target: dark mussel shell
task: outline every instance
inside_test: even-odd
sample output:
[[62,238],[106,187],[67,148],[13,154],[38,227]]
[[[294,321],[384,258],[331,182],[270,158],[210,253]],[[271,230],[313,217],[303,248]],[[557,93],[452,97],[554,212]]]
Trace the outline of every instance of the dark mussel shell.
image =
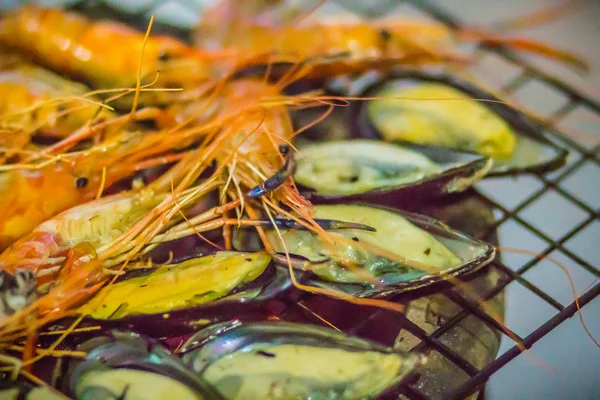
[[[419,289],[429,288],[455,277],[462,277],[475,271],[488,264],[496,256],[493,245],[472,238],[449,227],[445,224],[432,218],[417,214],[404,212],[389,208],[358,203],[342,205],[314,205],[314,218],[326,218],[368,225],[377,231],[342,229],[330,231],[358,243],[356,247],[342,243],[333,250],[328,249],[316,235],[308,231],[280,230],[296,269],[310,269],[313,274],[308,283],[312,285],[344,292],[360,297],[385,297]],[[419,270],[359,248],[360,243],[377,246],[398,255],[423,264],[428,271]],[[336,262],[332,251],[336,251],[368,275],[371,281]],[[283,252],[275,259],[283,265],[287,265],[278,233],[272,230],[267,232],[276,251]],[[251,246],[249,240],[236,240],[234,246]]]
[[304,196],[315,204],[328,204],[341,202],[358,201],[392,205],[416,203],[420,200],[463,191],[485,176],[492,166],[491,159],[478,154],[459,151],[446,148],[408,144],[389,143],[376,140],[356,139],[343,141],[330,141],[319,143],[311,143],[300,147],[301,157],[297,159],[298,166],[294,177]]
[[[230,253],[242,258],[241,262],[252,262],[257,257],[269,257],[268,263],[261,274],[248,282],[241,282],[232,290],[225,291],[216,296],[208,287],[202,287],[201,282],[196,285],[194,280],[188,281],[184,293],[188,293],[186,298],[175,296],[179,300],[166,303],[169,287],[161,286],[159,280],[153,285],[137,289],[132,294],[134,304],[127,303],[126,299],[118,305],[121,295],[116,296],[116,300],[110,296],[117,290],[124,288],[123,292],[127,295],[127,290],[134,289],[133,283],[143,285],[145,275],[137,276],[135,272],[114,284],[108,291],[108,295],[103,297],[99,303],[94,299],[88,304],[81,307],[80,311],[88,315],[84,320],[83,325],[100,326],[106,329],[129,329],[156,338],[193,332],[200,326],[217,321],[232,318],[242,312],[257,307],[264,302],[281,295],[292,287],[287,268],[269,261],[270,257],[265,253]],[[160,308],[154,308],[152,303],[144,304],[142,295],[138,290],[148,290],[161,295]],[[225,273],[213,275],[213,279],[225,279]],[[204,257],[215,257],[229,253],[223,252]],[[296,279],[303,280],[302,275],[299,271]],[[174,285],[173,290],[178,290],[182,285]],[[69,321],[63,321],[60,325],[67,325]],[[182,300],[186,300],[186,304],[182,305]],[[201,275],[195,277],[200,280]],[[119,287],[119,282],[124,286]]]
[[81,344],[78,349],[88,352],[84,361],[70,361],[63,385],[68,393],[81,400],[104,399],[159,399],[167,397],[181,399],[219,400],[224,399],[213,387],[191,371],[186,366],[157,342],[131,332],[113,331],[109,335],[97,337]]
[[424,361],[424,357],[418,354],[401,352],[369,341],[350,336],[332,329],[302,324],[276,321],[242,324],[239,320],[215,325],[204,329],[192,336],[180,349],[183,361],[194,371],[220,391],[228,399],[300,398],[339,399],[373,398],[395,385]]
[[[528,116],[507,104],[502,103],[497,97],[460,78],[441,72],[435,72],[407,70],[395,72],[384,79],[370,85],[362,92],[361,97],[371,97],[376,96],[393,85],[403,90],[427,83],[438,84],[465,94],[471,98],[481,100],[479,103],[494,113],[509,126],[513,133],[516,141],[514,152],[506,159],[494,158],[494,165],[487,176],[493,176],[514,175],[520,173],[539,173],[548,172],[561,168],[566,162],[568,151],[558,146],[548,139],[542,132],[543,128],[538,123]],[[370,102],[354,102],[349,109],[350,117],[354,118],[353,129],[354,136],[376,139],[383,138],[382,131],[377,127],[369,110],[369,103],[376,103],[377,99]],[[463,143],[457,143],[454,148],[468,148],[473,152],[472,145]],[[402,108],[408,101],[398,101],[398,113],[402,113]]]

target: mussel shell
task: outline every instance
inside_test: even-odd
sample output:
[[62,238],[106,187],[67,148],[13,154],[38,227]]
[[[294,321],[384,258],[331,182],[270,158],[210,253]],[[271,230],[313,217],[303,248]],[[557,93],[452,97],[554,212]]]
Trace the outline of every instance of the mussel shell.
[[[514,131],[517,141],[515,152],[508,160],[494,160],[494,165],[487,176],[495,176],[513,175],[521,173],[541,173],[553,171],[565,165],[568,154],[567,150],[558,146],[542,134],[543,128],[538,123],[528,116],[507,104],[502,103],[497,97],[475,86],[470,82],[443,72],[437,72],[409,70],[405,71],[396,71],[384,79],[369,86],[362,92],[361,97],[371,97],[390,84],[398,84],[407,87],[426,82],[438,83],[458,90],[475,99],[484,100],[481,104],[486,106],[509,124]],[[355,119],[352,127],[354,136],[375,139],[383,138],[369,116],[367,102],[353,102],[349,109],[350,117]],[[533,159],[532,153],[536,153]]]
[[[494,247],[487,243],[473,238],[451,228],[444,223],[430,217],[414,213],[403,212],[396,209],[359,203],[352,203],[348,206],[361,206],[396,214],[405,219],[413,225],[425,231],[461,260],[461,264],[440,270],[439,273],[431,274],[424,272],[411,270],[405,274],[393,275],[389,282],[376,285],[370,283],[340,282],[323,279],[314,274],[309,279],[307,283],[311,285],[344,292],[359,297],[385,297],[419,289],[425,289],[432,290],[432,288],[445,282],[449,279],[463,277],[478,270],[493,260],[496,253]],[[369,220],[363,219],[364,215],[355,214],[357,220],[351,217],[347,221],[352,222],[359,222],[369,224]],[[343,208],[346,205],[338,205]],[[397,254],[402,255],[401,250]],[[303,256],[295,256],[303,259]]]
[[[425,157],[438,166],[441,170],[419,178],[411,182],[410,181],[391,186],[376,188],[352,194],[340,193],[323,193],[316,189],[305,186],[299,176],[299,171],[296,172],[296,180],[303,195],[314,204],[331,204],[343,202],[367,202],[377,204],[396,205],[412,204],[424,199],[437,197],[452,193],[464,191],[474,183],[484,177],[492,167],[492,160],[482,155],[440,147],[426,146],[409,143],[402,144],[379,141],[371,141],[379,146],[397,146],[400,150],[404,149],[415,152]],[[361,140],[353,140],[346,143],[356,143],[357,156],[365,158],[364,147],[360,145],[367,142]],[[328,146],[338,142],[325,142],[321,144],[313,144],[310,146]],[[378,154],[373,154],[372,161],[377,162]],[[336,154],[332,152],[330,160],[335,159]],[[300,150],[302,154],[307,155],[310,153]],[[356,160],[353,165],[357,165],[361,162]],[[398,159],[399,167],[402,161]]]
[[[238,290],[216,300],[186,308],[152,314],[133,314],[113,319],[97,319],[86,315],[80,326],[101,326],[103,330],[118,329],[126,329],[141,333],[151,337],[158,338],[194,332],[198,327],[208,323],[230,319],[239,315],[243,312],[248,312],[259,307],[265,302],[282,295],[293,287],[286,267],[270,262],[264,272],[258,277]],[[71,318],[60,321],[54,328],[66,327],[72,322]],[[296,277],[300,282],[304,279],[303,274],[298,273]]]
[[[215,377],[210,375],[210,368],[221,360],[229,361],[234,353],[248,355],[256,355],[267,368],[262,370],[253,369],[255,365],[248,365],[248,376],[233,374],[225,377],[219,386],[220,378],[211,383],[218,389],[223,390],[226,398],[255,399],[248,394],[232,393],[244,386],[244,377],[252,383],[253,379],[259,377],[265,379],[265,393],[270,390],[289,396],[276,398],[329,398],[343,399],[346,390],[360,390],[362,375],[357,376],[355,382],[348,377],[344,377],[342,372],[333,368],[361,368],[362,362],[352,365],[334,366],[331,359],[326,360],[310,359],[324,371],[322,378],[336,373],[340,375],[339,381],[331,383],[323,383],[306,375],[314,375],[314,372],[294,371],[295,367],[307,369],[301,362],[294,363],[294,359],[278,358],[276,345],[285,347],[292,345],[314,348],[338,350],[353,354],[362,353],[376,354],[389,360],[394,358],[398,370],[391,372],[392,376],[379,376],[377,382],[370,381],[369,393],[354,398],[373,398],[398,383],[408,374],[426,360],[421,354],[405,353],[362,339],[350,336],[332,329],[309,325],[277,321],[254,323],[243,323],[236,321],[210,326],[196,333],[179,350],[184,363],[205,379],[210,381]],[[300,389],[304,397],[293,396],[285,390],[294,390],[298,378],[305,380]],[[303,351],[299,346],[293,354],[292,358]],[[316,356],[317,352],[306,350],[309,356]],[[286,361],[291,370],[286,371]],[[223,371],[225,376],[230,369]]]
[[[220,400],[224,398],[209,384],[193,373],[182,363],[180,359],[172,355],[157,342],[130,332],[113,331],[110,335],[97,337],[81,344],[78,348],[88,352],[85,360],[78,362],[72,362],[67,373],[67,382],[69,392],[81,399],[109,398],[119,398],[120,393],[113,393],[107,380],[96,379],[97,383],[92,386],[86,386],[83,390],[83,396],[79,387],[83,378],[94,372],[101,373],[118,370],[124,373],[128,371],[156,374],[155,383],[159,385],[164,382],[163,377],[174,381],[175,385],[179,387],[184,386],[198,399]],[[119,384],[124,384],[126,391],[128,386],[136,383],[134,377],[130,377],[130,381],[125,384],[122,376],[117,380]],[[148,387],[148,394],[152,393],[153,387]]]

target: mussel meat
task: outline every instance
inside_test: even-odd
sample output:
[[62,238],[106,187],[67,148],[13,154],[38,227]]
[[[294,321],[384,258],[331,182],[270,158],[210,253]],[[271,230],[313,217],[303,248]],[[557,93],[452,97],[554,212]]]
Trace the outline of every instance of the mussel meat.
[[526,115],[470,83],[450,75],[419,71],[397,72],[389,79],[377,83],[366,89],[363,96],[387,97],[382,99],[356,104],[351,112],[357,118],[354,127],[356,136],[447,147],[474,152],[491,157],[495,162],[489,175],[501,175],[535,171],[544,173],[564,166],[568,152],[556,145],[544,136],[539,125]]
[[107,328],[124,326],[152,337],[159,337],[195,331],[198,320],[218,320],[229,319],[241,311],[280,295],[292,286],[287,269],[270,262],[271,258],[269,254],[263,251],[245,253],[221,251],[212,255],[192,258],[182,262],[157,267],[149,270],[133,270],[121,280],[106,288],[106,293],[97,297],[80,307],[79,312],[86,315],[85,324],[99,325]]
[[464,190],[483,177],[490,170],[492,163],[491,159],[475,154],[446,149],[409,144],[403,145],[374,140],[356,139],[357,140],[333,141],[307,144],[300,147],[300,156],[297,161],[297,168],[294,178],[299,185],[310,190],[306,195],[310,200],[317,203],[335,200],[357,200],[387,202],[387,198],[400,200],[433,197]]
[[189,339],[181,348],[184,362],[204,379],[209,382],[229,400],[298,399],[353,399],[372,398],[398,383],[425,360],[421,355],[401,352],[361,339],[346,335],[328,328],[284,322],[249,323],[244,325],[238,321],[211,326],[200,331]]
[[64,396],[47,387],[41,386],[34,386],[26,382],[16,381],[11,381],[7,379],[0,382],[0,399],[5,400],[60,400],[64,399]]
[[166,265],[155,269],[150,274],[123,280],[107,288],[107,294],[100,297],[101,304],[93,300],[80,308],[80,312],[97,319],[119,319],[129,315],[163,313],[207,303],[225,296],[241,285],[253,281],[264,272],[270,261],[269,253],[250,253],[218,252],[214,255],[191,259],[178,264]]
[[[280,230],[281,238],[276,230],[267,231],[268,238],[277,252],[284,253],[285,249],[297,260],[304,260],[300,267],[310,270],[316,277],[314,284],[344,291],[359,296],[385,296],[423,287],[460,275],[474,271],[490,262],[496,253],[494,247],[451,229],[444,224],[431,218],[390,209],[360,204],[341,205],[314,205],[314,218],[326,218],[368,225],[375,230],[357,229],[344,229],[329,231],[333,238],[342,237],[346,241],[329,245],[317,235],[307,230]],[[395,260],[373,254],[368,246],[375,246],[399,257]],[[415,269],[416,262],[427,270]],[[376,278],[376,282],[366,280],[365,276]],[[403,258],[408,262],[398,262]],[[351,246],[345,243],[357,243]],[[240,240],[235,243],[246,243]]]

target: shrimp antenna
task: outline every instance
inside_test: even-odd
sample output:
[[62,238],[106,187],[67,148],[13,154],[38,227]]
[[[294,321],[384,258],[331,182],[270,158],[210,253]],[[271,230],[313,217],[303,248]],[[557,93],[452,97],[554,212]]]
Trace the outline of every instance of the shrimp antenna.
[[142,50],[141,48],[140,58],[138,66],[138,70],[136,76],[136,89],[133,103],[132,108],[129,115],[130,120],[133,119],[133,115],[134,115],[138,105],[140,93],[141,84],[141,80],[143,60],[144,53],[148,38],[150,34],[154,19],[154,15],[152,15],[149,22],[142,44]]

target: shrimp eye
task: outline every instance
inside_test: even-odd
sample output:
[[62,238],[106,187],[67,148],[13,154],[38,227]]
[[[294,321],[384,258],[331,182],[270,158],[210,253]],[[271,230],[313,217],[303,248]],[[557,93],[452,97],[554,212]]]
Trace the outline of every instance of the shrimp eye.
[[279,152],[284,156],[288,153],[290,149],[288,145],[280,145],[279,148]]
[[162,51],[159,55],[158,57],[159,61],[164,62],[168,61],[171,57],[169,53],[165,51]]
[[78,177],[76,181],[76,187],[78,188],[82,188],[86,187],[88,183],[88,179],[85,177]]
[[391,33],[387,30],[386,29],[382,29],[379,31],[379,35],[381,39],[385,42],[388,42],[392,37]]

